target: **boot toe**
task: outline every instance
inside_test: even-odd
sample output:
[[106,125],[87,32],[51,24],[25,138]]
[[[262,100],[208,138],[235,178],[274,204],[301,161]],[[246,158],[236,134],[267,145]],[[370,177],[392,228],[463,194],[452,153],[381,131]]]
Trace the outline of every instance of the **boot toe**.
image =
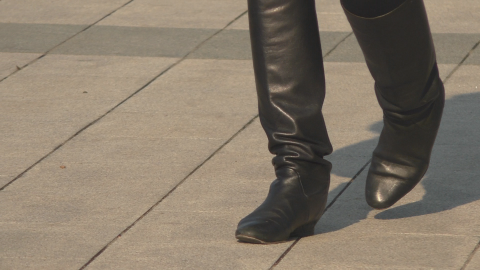
[[263,220],[265,221],[241,222],[239,225],[235,233],[236,238],[240,241],[243,242],[259,244],[263,244],[279,242],[288,240],[289,234],[282,233],[281,230],[279,230],[274,222],[267,220]]
[[387,177],[376,175],[370,172],[367,178],[367,183],[365,193],[367,203],[372,207],[376,209],[385,209],[390,207],[412,190],[415,184],[412,185],[412,181],[406,182],[402,179],[397,179],[391,176]]

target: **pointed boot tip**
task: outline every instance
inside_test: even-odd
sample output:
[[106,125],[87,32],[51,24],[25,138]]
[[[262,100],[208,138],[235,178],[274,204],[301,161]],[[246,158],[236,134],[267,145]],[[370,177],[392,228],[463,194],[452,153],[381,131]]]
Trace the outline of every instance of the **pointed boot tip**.
[[393,204],[382,202],[371,202],[367,201],[368,205],[377,210],[381,210],[386,209],[392,206]]
[[237,234],[237,232],[235,236],[238,241],[244,243],[261,244],[267,244],[267,242],[261,240],[251,236],[241,234]]
[[259,234],[260,233],[250,226],[241,228],[237,228],[235,235],[236,239],[237,239],[241,242],[259,244],[265,244],[267,241],[261,237],[258,237],[263,235]]
[[395,204],[398,200],[384,199],[380,199],[376,197],[371,197],[367,195],[366,197],[366,201],[368,205],[375,209],[380,210],[381,210],[389,208]]

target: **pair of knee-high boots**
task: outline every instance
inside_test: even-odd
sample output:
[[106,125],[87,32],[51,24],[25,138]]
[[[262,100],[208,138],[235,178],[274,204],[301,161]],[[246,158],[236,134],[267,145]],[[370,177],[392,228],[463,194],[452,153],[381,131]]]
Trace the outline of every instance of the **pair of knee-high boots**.
[[[324,211],[329,187],[331,164],[322,158],[332,152],[322,113],[322,106],[325,95],[325,82],[321,48],[314,0],[248,0],[252,49],[258,99],[260,121],[268,137],[270,152],[274,154],[273,163],[277,178],[272,184],[266,200],[257,209],[240,221],[236,233],[237,240],[254,243],[264,243],[284,241],[291,237],[307,236],[314,234],[314,227]],[[344,10],[365,57],[367,65],[375,81],[375,92],[384,114],[384,126],[368,172],[366,187],[366,201],[373,207],[379,209],[388,208],[410,191],[421,179],[427,170],[433,145],[440,123],[444,101],[444,89],[438,73],[434,49],[424,6],[422,0],[397,0],[393,6],[382,6],[370,15],[352,5],[353,1],[341,0]]]

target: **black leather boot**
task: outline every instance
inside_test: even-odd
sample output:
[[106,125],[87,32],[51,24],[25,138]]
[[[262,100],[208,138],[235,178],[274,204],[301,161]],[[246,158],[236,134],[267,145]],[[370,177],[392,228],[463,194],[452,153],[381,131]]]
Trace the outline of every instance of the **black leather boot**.
[[325,83],[321,49],[314,0],[248,0],[251,40],[259,108],[260,121],[268,137],[270,152],[275,155],[273,162],[277,178],[272,184],[266,200],[254,211],[239,222],[235,237],[241,241],[255,243],[265,243],[285,241],[291,237],[312,235],[316,224],[325,209],[330,179],[331,164],[322,158],[333,151],[327,133],[322,113],[322,107],[325,94]]
[[366,187],[366,201],[372,208],[382,209],[390,207],[415,187],[426,173],[435,139],[440,124],[444,103],[444,89],[438,73],[434,48],[424,5],[422,0],[407,0],[386,14],[374,17],[362,17],[350,3],[357,0],[342,0],[343,7],[364,55],[369,69],[375,81],[375,90],[378,101],[384,113],[384,126],[380,136],[378,145],[374,151],[371,165],[368,173]]

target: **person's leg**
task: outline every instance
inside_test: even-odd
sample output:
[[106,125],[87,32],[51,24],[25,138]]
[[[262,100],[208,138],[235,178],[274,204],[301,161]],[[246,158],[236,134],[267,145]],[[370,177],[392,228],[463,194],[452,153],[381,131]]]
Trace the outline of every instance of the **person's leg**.
[[[374,151],[371,165],[368,173],[366,187],[366,199],[371,206],[378,209],[388,208],[413,189],[427,171],[434,142],[440,124],[444,103],[444,89],[438,73],[435,53],[423,0],[340,0],[364,55],[369,69],[375,81],[375,90],[378,101],[384,113],[384,126],[380,136],[378,145]],[[379,6],[384,14],[378,14]],[[391,3],[390,9],[384,7]]]
[[263,243],[283,241],[292,236],[304,236],[313,234],[314,226],[323,213],[326,203],[330,179],[331,164],[322,158],[333,151],[329,140],[322,113],[322,107],[325,95],[325,83],[321,49],[314,0],[248,0],[252,51],[258,99],[260,121],[268,138],[268,147],[271,153],[275,155],[273,162],[277,179],[272,184],[266,200],[252,213],[240,221],[235,236],[241,241],[256,243]]

